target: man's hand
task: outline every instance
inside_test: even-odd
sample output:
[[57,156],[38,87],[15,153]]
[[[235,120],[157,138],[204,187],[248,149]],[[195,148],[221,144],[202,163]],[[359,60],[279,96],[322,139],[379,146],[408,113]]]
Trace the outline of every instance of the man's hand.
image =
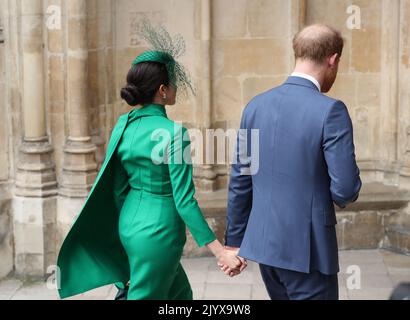
[[233,251],[236,253],[237,257],[241,262],[241,266],[238,268],[233,269],[226,265],[219,263],[218,264],[218,265],[223,272],[227,275],[231,277],[237,276],[238,275],[247,267],[247,263],[246,259],[243,258],[238,256],[239,250],[241,248],[225,246],[225,249],[232,251]]
[[247,263],[246,259],[242,258],[243,257],[238,256],[240,248],[234,247],[225,246],[226,249],[229,250],[235,251],[238,258],[242,263],[242,264],[239,270],[241,272],[247,267]]

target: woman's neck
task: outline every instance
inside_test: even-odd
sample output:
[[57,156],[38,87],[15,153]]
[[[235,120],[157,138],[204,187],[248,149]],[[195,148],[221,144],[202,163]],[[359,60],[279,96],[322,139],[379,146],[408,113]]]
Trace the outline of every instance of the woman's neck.
[[[164,100],[160,98],[156,97],[154,99],[150,104],[161,105],[161,106],[165,106],[164,104]],[[149,105],[148,103],[147,105]]]

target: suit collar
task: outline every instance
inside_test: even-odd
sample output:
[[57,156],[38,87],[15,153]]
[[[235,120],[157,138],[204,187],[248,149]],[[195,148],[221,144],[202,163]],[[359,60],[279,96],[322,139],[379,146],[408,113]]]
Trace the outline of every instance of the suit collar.
[[286,84],[292,85],[296,85],[308,87],[314,90],[319,92],[319,91],[315,84],[309,80],[304,78],[294,76],[290,76],[285,83]]
[[165,106],[157,104],[146,104],[148,105],[143,105],[143,107],[139,109],[135,109],[130,112],[129,117],[129,121],[132,121],[136,119],[141,117],[152,116],[156,116],[167,117]]

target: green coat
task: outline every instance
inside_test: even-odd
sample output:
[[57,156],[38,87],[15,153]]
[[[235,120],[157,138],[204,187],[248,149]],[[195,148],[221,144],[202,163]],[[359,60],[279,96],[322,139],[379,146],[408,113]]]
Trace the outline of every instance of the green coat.
[[[144,264],[141,242],[151,255],[145,255],[148,259],[156,260],[151,256],[153,251],[169,253],[174,263],[166,262],[170,269],[155,273],[168,274],[179,273],[180,280],[185,277],[179,263],[185,241],[185,233],[180,226],[187,225],[198,245],[202,246],[216,239],[215,235],[208,226],[194,197],[195,190],[192,180],[192,165],[186,162],[176,163],[172,151],[169,155],[169,163],[163,164],[144,162],[139,162],[143,155],[147,160],[152,151],[153,145],[148,138],[159,127],[169,133],[169,139],[162,137],[161,142],[169,147],[165,150],[189,149],[190,141],[180,140],[187,130],[168,119],[164,107],[159,105],[148,105],[141,109],[136,109],[120,117],[117,124],[113,130],[107,150],[106,158],[89,195],[80,213],[77,217],[60,250],[57,264],[59,268],[59,293],[61,298],[72,296],[106,285],[132,280],[138,269],[139,264]],[[149,282],[149,287],[153,286],[155,282],[141,277],[154,277],[149,271],[152,261],[148,261],[148,271],[141,271],[135,277],[135,284]],[[165,288],[160,288],[150,296],[147,292],[146,297],[170,297],[161,293]],[[157,278],[161,283],[173,280]],[[143,292],[143,289],[135,287],[135,292]],[[154,229],[152,222],[148,219],[156,219]],[[137,203],[137,199],[147,199]]]

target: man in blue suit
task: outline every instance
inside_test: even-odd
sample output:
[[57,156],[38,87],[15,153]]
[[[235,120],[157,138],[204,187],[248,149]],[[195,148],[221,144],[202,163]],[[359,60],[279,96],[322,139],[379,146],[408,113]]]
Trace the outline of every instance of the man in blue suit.
[[[232,167],[229,189],[227,223],[225,240],[226,246],[239,249],[239,256],[259,263],[261,274],[271,299],[290,299],[294,300],[315,299],[338,299],[338,250],[335,227],[337,222],[333,203],[342,208],[357,200],[361,186],[360,173],[356,163],[352,124],[347,108],[342,101],[330,98],[323,94],[330,90],[336,78],[343,49],[343,39],[338,31],[326,25],[312,25],[304,29],[295,36],[293,43],[296,60],[295,71],[283,85],[255,97],[244,110],[240,128],[247,134],[239,134],[236,163]],[[251,139],[251,130],[259,130],[258,152],[254,153],[256,140]],[[243,156],[246,150],[253,150],[250,158]]]

